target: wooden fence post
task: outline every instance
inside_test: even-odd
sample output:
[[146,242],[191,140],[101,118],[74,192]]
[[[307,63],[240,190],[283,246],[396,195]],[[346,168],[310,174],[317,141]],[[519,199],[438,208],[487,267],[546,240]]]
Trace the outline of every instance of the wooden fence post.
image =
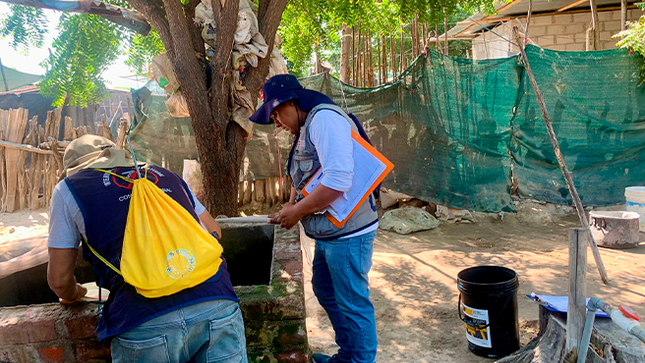
[[583,353],[578,347],[581,338],[585,323],[586,309],[586,283],[587,261],[587,231],[583,228],[570,228],[569,259],[569,286],[566,341],[565,352],[570,352],[573,348],[581,354],[587,353],[585,348]]

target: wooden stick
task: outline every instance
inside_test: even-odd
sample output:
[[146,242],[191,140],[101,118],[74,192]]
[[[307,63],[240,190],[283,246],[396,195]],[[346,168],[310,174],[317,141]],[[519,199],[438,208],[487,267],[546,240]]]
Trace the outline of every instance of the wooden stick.
[[0,140],[0,146],[6,147],[7,148],[28,151],[40,154],[51,154],[54,152],[51,150],[46,150],[40,149],[30,145],[11,142],[2,140]]
[[[566,341],[565,352],[568,352],[575,348],[577,351],[582,353],[578,346],[584,328],[586,312],[586,285],[587,259],[586,230],[583,228],[570,228],[569,263],[569,285]],[[586,353],[586,348],[581,349]]]
[[513,27],[515,39],[519,47],[526,71],[532,86],[536,94],[537,99],[543,115],[547,130],[559,165],[562,171],[570,193],[572,197],[580,220],[583,226],[588,232],[588,240],[592,250],[596,264],[599,270],[602,280],[605,284],[609,284],[609,279],[600,255],[598,248],[594,239],[581,201],[565,162],[547,110],[542,92],[540,91],[534,76],[526,55],[525,49],[522,43],[517,26]]

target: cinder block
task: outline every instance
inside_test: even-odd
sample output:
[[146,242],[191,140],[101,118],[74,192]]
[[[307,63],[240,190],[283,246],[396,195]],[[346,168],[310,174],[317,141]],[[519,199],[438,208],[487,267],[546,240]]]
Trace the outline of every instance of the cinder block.
[[613,15],[611,11],[601,11],[599,12],[598,13],[598,18],[600,22],[611,20]]
[[534,17],[534,21],[533,18],[531,24],[542,25],[548,25],[553,24],[553,16],[549,15],[550,16],[538,16]]
[[610,40],[612,39],[613,32],[607,31],[601,31],[600,34],[600,39],[601,41]]
[[575,41],[573,35],[566,35],[562,34],[564,35],[556,35],[555,38],[555,43],[561,45],[559,44],[564,44],[564,45],[568,44],[572,44],[576,42]]
[[555,44],[555,39],[553,35],[544,35],[546,36],[541,36],[537,37],[537,41],[534,37],[534,39],[538,45],[545,48],[551,45]]
[[577,13],[573,14],[573,22],[576,23],[581,23],[584,25],[585,29],[591,21],[591,14],[589,13]]
[[546,26],[542,25],[536,25],[534,26],[529,26],[528,33],[529,33],[529,37],[533,37],[545,35],[547,34],[547,30]]
[[576,44],[577,43],[586,44],[586,30],[582,32],[574,34],[574,39]]
[[547,34],[550,35],[559,35],[564,33],[565,29],[564,25],[551,25],[547,27]]
[[553,21],[554,24],[558,24],[563,25],[571,24],[573,22],[573,18],[572,14],[563,14],[559,15],[555,15]]
[[565,45],[563,44],[556,44],[546,47],[545,48],[553,50],[564,51],[565,49]]
[[603,50],[610,49],[614,49],[618,48],[616,44],[617,44],[619,40],[617,39],[613,39],[609,41],[601,41],[600,44],[600,49]]
[[565,26],[565,30],[566,34],[569,34],[574,35],[580,33],[584,33],[586,29],[586,27],[581,23],[573,23]]
[[640,18],[644,13],[639,9],[629,9],[627,12],[627,20],[634,21]]
[[612,20],[613,21],[608,21],[600,22],[601,28],[599,28],[603,31],[612,31],[610,32],[616,33],[620,31],[621,27],[620,21]]
[[[616,20],[620,21],[621,19],[621,12],[619,11],[612,11],[612,20]],[[628,16],[629,12],[629,10],[627,13]]]
[[583,44],[579,44],[579,43],[577,44],[569,44],[565,45],[565,50],[568,51],[585,51],[585,45]]

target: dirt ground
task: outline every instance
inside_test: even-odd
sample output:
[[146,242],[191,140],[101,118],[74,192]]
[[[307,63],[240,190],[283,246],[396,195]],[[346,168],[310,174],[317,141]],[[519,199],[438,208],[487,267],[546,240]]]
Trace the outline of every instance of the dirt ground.
[[[514,269],[519,274],[520,288],[518,293],[519,313],[522,346],[537,334],[538,306],[523,296],[532,292],[549,295],[566,295],[568,284],[568,238],[569,228],[578,226],[575,214],[567,214],[556,208],[530,204],[516,214],[504,214],[502,221],[498,215],[477,214],[471,223],[444,223],[434,230],[405,235],[380,230],[375,240],[373,266],[370,276],[371,294],[375,306],[379,343],[377,362],[433,363],[492,362],[492,360],[478,357],[468,351],[463,323],[457,318],[457,298],[456,274],[462,269],[479,265],[498,265]],[[645,260],[645,244],[641,243],[637,248],[626,250],[600,249],[601,255],[613,285],[603,285],[591,254],[588,250],[587,294],[603,297],[612,304],[629,303],[641,316],[645,316]],[[33,212],[25,211],[12,214],[0,214],[0,243],[46,234],[47,210]],[[313,295],[311,285],[306,284],[307,324],[310,346],[313,352],[334,353],[337,348],[333,342],[333,331],[325,314]],[[305,263],[305,275],[310,277],[311,271],[309,264]],[[313,249],[313,243],[307,240],[303,243]],[[305,253],[305,262],[311,258]]]

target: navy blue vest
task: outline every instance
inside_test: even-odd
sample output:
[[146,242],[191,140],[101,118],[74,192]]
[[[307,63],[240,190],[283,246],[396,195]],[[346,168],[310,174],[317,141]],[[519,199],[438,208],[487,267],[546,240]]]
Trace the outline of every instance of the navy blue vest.
[[[108,267],[91,253],[88,248],[83,248],[83,257],[92,264],[95,277],[98,285],[109,290],[110,292],[97,328],[99,340],[121,334],[147,321],[177,309],[206,301],[220,299],[238,300],[230,280],[225,261],[220,265],[219,271],[213,271],[213,277],[199,285],[170,296],[152,299],[145,298],[137,293],[134,287],[124,282],[123,278]],[[84,218],[87,243],[112,264],[119,269],[124,234],[131,194],[132,184],[112,175],[98,171],[86,169],[66,178],[66,182],[75,199]],[[148,171],[148,178],[187,210],[198,220],[191,197],[187,193],[185,182],[174,173],[161,167],[151,166]],[[136,173],[133,167],[114,168],[109,170],[123,176],[136,179]]]

